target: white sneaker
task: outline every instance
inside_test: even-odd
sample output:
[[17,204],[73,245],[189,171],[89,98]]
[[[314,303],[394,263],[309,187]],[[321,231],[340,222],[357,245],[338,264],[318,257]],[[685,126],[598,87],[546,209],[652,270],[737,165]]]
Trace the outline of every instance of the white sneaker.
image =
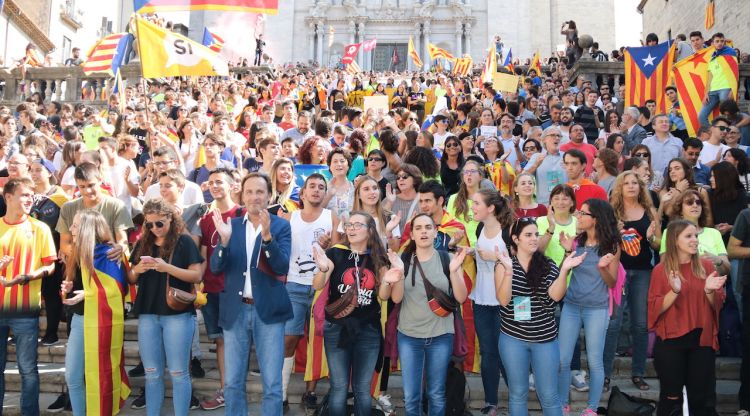
[[737,416],[750,416],[750,411],[742,409],[737,412]]
[[536,391],[535,385],[535,381],[534,376],[533,374],[529,374],[529,391]]
[[571,382],[570,387],[580,392],[585,392],[589,390],[589,386],[586,380],[586,372],[583,370],[579,370],[577,371],[575,370],[571,372]]
[[394,412],[393,406],[390,400],[391,396],[387,394],[381,394],[377,399],[375,403],[377,409],[381,411],[386,414],[390,414]]

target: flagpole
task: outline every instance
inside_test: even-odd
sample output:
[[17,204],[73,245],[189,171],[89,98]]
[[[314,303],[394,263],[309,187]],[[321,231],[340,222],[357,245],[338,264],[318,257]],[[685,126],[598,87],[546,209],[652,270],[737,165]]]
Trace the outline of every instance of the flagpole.
[[[146,80],[144,76],[144,69],[143,60],[144,56],[141,49],[139,24],[138,21],[139,17],[137,13],[134,13],[135,19],[134,18],[136,33],[136,42],[137,50],[139,58],[139,62],[141,69],[141,77],[140,82],[142,86],[143,90],[145,105],[145,114],[147,123],[151,123]],[[153,160],[153,155],[154,149],[149,145],[150,160]],[[151,134],[149,131],[149,136]]]

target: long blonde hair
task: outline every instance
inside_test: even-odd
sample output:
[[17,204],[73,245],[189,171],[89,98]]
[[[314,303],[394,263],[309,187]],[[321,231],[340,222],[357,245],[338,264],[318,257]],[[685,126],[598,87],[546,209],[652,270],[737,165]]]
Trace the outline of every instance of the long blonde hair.
[[[275,160],[272,166],[271,171],[272,196],[272,200],[281,205],[284,206],[289,199],[293,189],[295,187],[294,178],[294,164],[289,158],[280,158]],[[283,192],[279,192],[277,184],[278,176],[277,171],[283,164],[287,164],[291,166],[292,170],[292,181]]]
[[94,250],[96,245],[100,243],[107,243],[112,241],[112,236],[109,225],[101,213],[92,209],[85,209],[78,212],[73,219],[78,218],[79,224],[77,240],[73,246],[71,254],[66,264],[65,275],[66,280],[74,281],[78,268],[86,268],[92,272],[94,269]]
[[[363,176],[361,180],[359,180],[354,192],[353,211],[367,212],[363,204],[362,204],[360,195],[361,189],[366,182],[373,182],[379,188],[378,182],[370,176]],[[376,220],[377,220],[378,232],[385,235],[385,228],[391,216],[390,212],[383,209],[381,203],[375,203],[375,215],[367,213]]]
[[616,216],[619,220],[624,221],[625,213],[623,190],[624,182],[628,176],[632,176],[636,179],[639,185],[639,193],[637,199],[638,204],[642,206],[645,210],[649,220],[655,220],[655,208],[650,194],[645,183],[641,180],[635,171],[630,170],[621,173],[617,176],[610,195],[610,201]]
[[[680,234],[684,232],[689,227],[693,227],[697,230],[697,226],[689,221],[680,219],[675,219],[670,222],[666,230],[666,237],[665,252],[662,256],[662,261],[664,264],[665,274],[669,277],[669,273],[673,271],[679,274],[680,267],[677,243]],[[700,259],[700,253],[696,252],[695,254],[691,255],[690,262],[692,272],[697,278],[705,279],[705,271]]]

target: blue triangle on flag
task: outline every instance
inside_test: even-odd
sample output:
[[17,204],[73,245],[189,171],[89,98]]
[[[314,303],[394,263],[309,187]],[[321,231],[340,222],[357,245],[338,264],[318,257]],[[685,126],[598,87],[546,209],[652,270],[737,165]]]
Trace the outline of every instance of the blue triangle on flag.
[[672,42],[671,40],[654,46],[634,47],[627,48],[633,60],[646,78],[650,78],[655,70],[667,55]]

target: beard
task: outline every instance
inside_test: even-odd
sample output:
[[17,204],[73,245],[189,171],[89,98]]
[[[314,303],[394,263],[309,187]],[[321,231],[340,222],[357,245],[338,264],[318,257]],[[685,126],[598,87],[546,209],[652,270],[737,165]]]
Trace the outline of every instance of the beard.
[[565,120],[567,121],[561,120],[560,123],[561,125],[568,126],[572,124],[572,120]]

